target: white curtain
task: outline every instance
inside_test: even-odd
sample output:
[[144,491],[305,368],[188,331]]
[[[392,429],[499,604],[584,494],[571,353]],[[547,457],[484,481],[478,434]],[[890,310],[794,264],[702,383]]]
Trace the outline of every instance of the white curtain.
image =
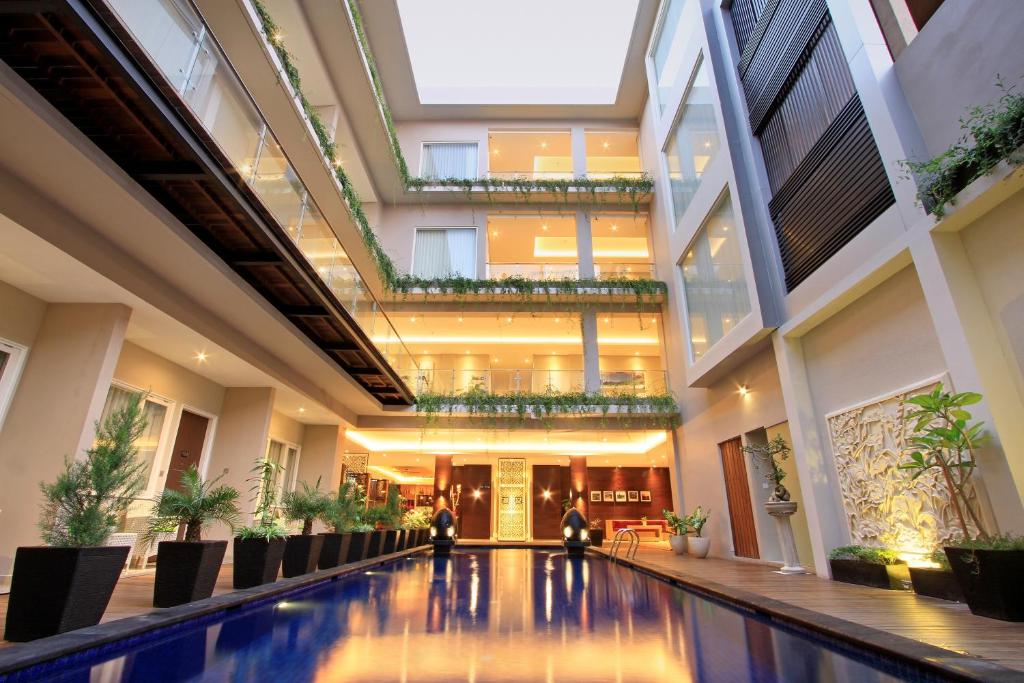
[[477,177],[478,147],[476,143],[425,143],[423,147],[423,157],[421,167],[421,176],[428,178],[440,179],[453,178],[464,179]]
[[436,278],[454,275],[472,278],[476,276],[475,228],[432,228],[417,230],[413,274],[418,277],[427,278]]
[[[147,399],[144,404],[144,413],[147,420],[147,428],[134,444],[137,449],[137,460],[144,463],[143,481],[148,490],[150,476],[160,444],[160,439],[167,410],[166,406]],[[131,398],[132,392],[117,386],[112,385],[109,389],[107,398],[99,421],[100,425],[104,424],[109,417],[126,406]]]

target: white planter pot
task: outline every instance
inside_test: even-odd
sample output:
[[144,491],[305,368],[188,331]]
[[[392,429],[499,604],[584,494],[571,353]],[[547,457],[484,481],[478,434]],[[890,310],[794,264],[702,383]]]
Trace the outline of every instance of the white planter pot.
[[669,540],[670,546],[675,554],[680,555],[687,553],[687,537],[683,535],[679,535],[671,534]]
[[687,545],[690,554],[698,558],[705,558],[709,552],[710,544],[710,539],[702,537],[689,537]]

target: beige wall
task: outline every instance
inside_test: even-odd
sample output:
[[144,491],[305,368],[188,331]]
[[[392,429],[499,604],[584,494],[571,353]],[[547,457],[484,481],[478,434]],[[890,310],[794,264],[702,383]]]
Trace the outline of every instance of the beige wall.
[[303,438],[305,426],[301,423],[275,410],[272,415],[268,434],[268,438],[293,444],[300,445],[303,443]]
[[[337,425],[306,425],[297,475],[297,482],[306,482],[313,486],[320,479],[320,490],[332,494],[337,491],[340,484],[345,429]],[[316,521],[313,532],[317,533],[326,529],[322,522]]]
[[129,385],[169,399],[177,403],[214,415],[219,415],[224,398],[225,388],[218,384],[158,355],[129,342],[125,342],[115,370],[114,378]]
[[99,417],[121,348],[131,311],[120,304],[49,304],[37,332],[0,438],[0,584],[10,572],[15,549],[20,545],[34,545],[40,542],[37,526],[40,502],[39,483],[52,481],[62,468],[66,457],[80,457],[93,439],[93,424]]
[[46,310],[47,303],[36,298],[0,280],[0,332],[0,337],[24,346],[31,346],[42,323]]
[[392,259],[399,272],[406,273],[411,272],[416,227],[477,227],[477,275],[483,278],[486,259],[486,236],[487,214],[495,208],[483,203],[474,206],[437,204],[423,205],[414,204],[380,207],[377,212],[377,218],[371,222],[385,250]]

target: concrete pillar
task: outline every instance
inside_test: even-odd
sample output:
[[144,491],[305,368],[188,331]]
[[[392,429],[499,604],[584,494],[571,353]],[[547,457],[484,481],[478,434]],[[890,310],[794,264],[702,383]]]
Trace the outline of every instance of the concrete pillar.
[[0,437],[0,589],[8,584],[15,550],[20,545],[39,545],[38,521],[41,499],[39,483],[53,481],[63,468],[65,458],[81,458],[94,439],[94,423],[100,418],[123,342],[132,309],[119,304],[49,304],[28,356]]
[[328,492],[336,492],[341,483],[344,448],[345,429],[338,425],[306,425],[301,446],[302,448],[298,466],[297,481],[303,481],[313,485],[320,478],[320,490]]
[[979,451],[976,478],[983,481],[990,509],[982,511],[993,517],[1001,532],[1024,532],[1024,402],[1014,383],[1016,369],[1003,352],[989,311],[958,232],[922,232],[911,241],[911,253],[955,392],[976,391],[984,395],[985,401],[969,408],[974,418],[985,422],[992,439],[989,445]]
[[[254,517],[256,491],[251,491],[254,484],[251,480],[256,462],[266,456],[270,426],[276,390],[271,387],[231,387],[226,390],[218,423],[216,436],[207,473],[208,477],[222,477],[219,483],[233,487],[239,491],[240,523],[244,525],[252,524]],[[215,525],[207,536],[212,539],[218,538],[223,539],[231,537],[231,531],[223,525]],[[231,553],[230,543],[227,552]]]
[[435,512],[445,507],[452,508],[449,499],[448,501],[449,490],[453,482],[453,457],[449,455],[435,455],[434,480],[434,508]]
[[589,491],[587,465],[587,457],[580,455],[572,455],[570,458],[570,475],[571,497],[574,506],[589,519],[588,509],[589,495]]
[[573,173],[574,177],[584,177],[586,174],[586,152],[585,129],[581,126],[575,126],[571,128],[571,145],[573,169]]
[[576,233],[578,268],[579,276],[582,279],[595,277],[595,267],[594,263],[592,235],[590,216],[588,212],[583,210],[577,210],[575,215],[576,219]]
[[584,387],[587,392],[596,393],[601,392],[601,386],[597,324],[596,313],[592,310],[581,313],[581,329],[583,349],[584,381]]

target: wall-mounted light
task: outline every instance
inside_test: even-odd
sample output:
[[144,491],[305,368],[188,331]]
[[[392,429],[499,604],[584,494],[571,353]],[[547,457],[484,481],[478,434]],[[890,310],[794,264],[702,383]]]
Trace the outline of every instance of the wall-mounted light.
[[545,489],[542,491],[542,495],[545,500],[547,500],[551,498],[551,492],[549,489]]
[[738,392],[741,397],[746,397],[750,391],[748,386],[744,384],[739,386]]
[[474,499],[480,499],[482,495],[482,493],[480,489],[476,489],[473,491],[473,495]]

